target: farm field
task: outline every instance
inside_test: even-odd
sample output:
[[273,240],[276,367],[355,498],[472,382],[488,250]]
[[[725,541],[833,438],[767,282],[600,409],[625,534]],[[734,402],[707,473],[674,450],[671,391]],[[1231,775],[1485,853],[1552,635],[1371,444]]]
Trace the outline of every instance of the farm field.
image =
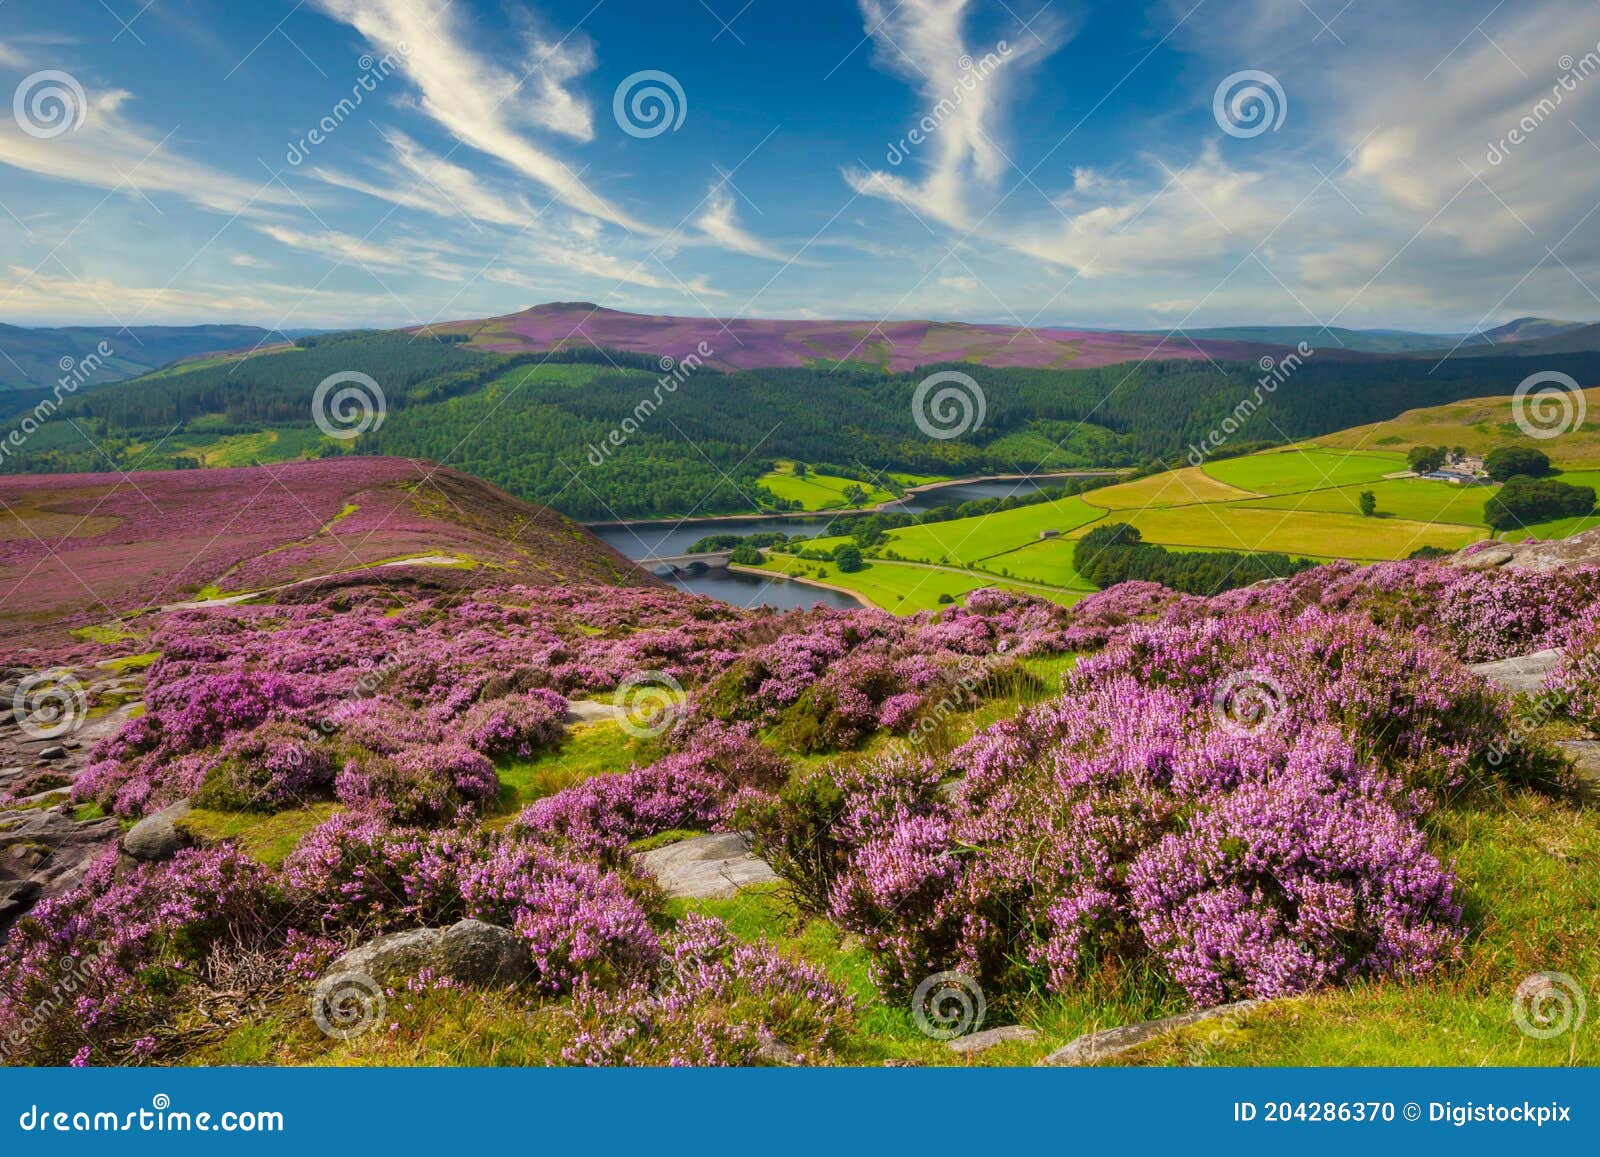
[[[1405,412],[1391,420],[1359,426],[1318,438],[1316,443],[1329,449],[1406,450],[1415,445],[1459,445],[1471,453],[1481,453],[1506,444],[1535,445],[1516,424],[1512,399],[1508,396],[1470,399]],[[1600,428],[1591,420],[1556,437],[1538,442],[1536,448],[1545,451],[1556,465],[1568,468],[1600,467]],[[1584,390],[1585,404],[1590,414],[1600,413],[1600,389]]]
[[978,517],[918,525],[890,532],[888,549],[903,558],[926,562],[970,565],[988,557],[1016,549],[1038,540],[1041,533],[1052,530],[1064,535],[1104,517],[1105,512],[1076,496],[1051,502],[1025,506]]
[[1361,483],[1375,483],[1388,474],[1409,469],[1405,457],[1398,453],[1340,452],[1305,446],[1209,462],[1202,468],[1207,476],[1242,490],[1265,495],[1284,494]]
[[1077,601],[1083,594],[1008,583],[991,575],[904,564],[878,559],[869,560],[863,570],[844,574],[831,562],[808,560],[769,554],[761,567],[743,568],[807,578],[858,593],[879,607],[897,614],[907,614],[940,608],[942,595],[958,602],[972,590],[987,587],[999,587],[1042,596],[1067,605]]
[[[760,476],[758,482],[781,500],[798,503],[801,510],[820,511],[876,505],[894,499],[894,495],[885,489],[838,476],[809,472],[802,477],[794,473],[795,463],[791,461],[778,461],[775,469]],[[867,493],[866,501],[853,503],[845,496],[850,487],[859,487]]]

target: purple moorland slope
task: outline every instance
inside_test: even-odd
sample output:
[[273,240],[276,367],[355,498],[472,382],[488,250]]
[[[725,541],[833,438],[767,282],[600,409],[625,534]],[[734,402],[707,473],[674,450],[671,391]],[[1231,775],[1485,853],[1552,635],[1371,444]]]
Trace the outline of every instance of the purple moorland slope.
[[971,362],[995,367],[1088,368],[1149,359],[1201,359],[1253,361],[1282,352],[1282,346],[1146,334],[1052,328],[1022,329],[1008,326],[926,321],[833,321],[693,318],[640,315],[606,309],[587,303],[552,303],[498,318],[429,326],[430,333],[470,333],[472,347],[502,353],[541,352],[573,346],[591,346],[681,358],[705,345],[712,353],[705,360],[719,369],[747,369],[859,362],[899,372],[943,362]]

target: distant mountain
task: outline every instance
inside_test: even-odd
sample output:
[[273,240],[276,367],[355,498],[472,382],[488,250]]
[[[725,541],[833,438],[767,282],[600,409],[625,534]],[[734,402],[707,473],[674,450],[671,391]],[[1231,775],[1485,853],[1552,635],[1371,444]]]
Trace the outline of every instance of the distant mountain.
[[98,364],[92,361],[84,369],[79,386],[131,379],[187,358],[289,340],[294,334],[241,325],[29,328],[0,324],[0,389],[47,389],[76,370],[104,344],[112,352]]
[[1257,361],[1295,343],[1218,340],[1179,335],[922,321],[830,321],[694,318],[630,314],[583,303],[551,303],[502,317],[421,327],[432,334],[469,334],[471,348],[500,353],[524,353],[592,346],[682,359],[704,347],[711,353],[699,355],[710,365],[724,370],[865,364],[900,372],[940,363],[967,362],[996,367],[1080,369],[1145,360]]
[[1399,330],[1356,330],[1338,327],[1294,326],[1238,326],[1183,330],[1187,336],[1202,340],[1220,340],[1282,346],[1296,346],[1303,341],[1320,352],[1329,349],[1378,354],[1399,354],[1422,350],[1448,349],[1459,342],[1475,344],[1489,341],[1485,335],[1433,334]]
[[1524,319],[1485,333],[1484,337],[1494,337],[1492,343],[1476,344],[1456,350],[1452,356],[1484,357],[1489,356],[1537,357],[1600,351],[1600,324],[1541,321],[1537,319]]

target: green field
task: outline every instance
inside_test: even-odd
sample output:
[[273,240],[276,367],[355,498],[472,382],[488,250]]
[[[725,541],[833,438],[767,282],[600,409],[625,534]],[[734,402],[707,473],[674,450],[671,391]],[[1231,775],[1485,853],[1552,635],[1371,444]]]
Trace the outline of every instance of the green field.
[[1002,587],[1048,598],[1069,605],[1083,595],[1009,583],[989,575],[951,571],[873,559],[860,571],[844,574],[831,562],[805,560],[777,555],[768,555],[763,567],[750,569],[802,577],[860,594],[882,609],[901,614],[938,609],[942,594],[957,602],[972,590],[987,587]]
[[1017,549],[1039,540],[1042,533],[1053,530],[1064,536],[1105,516],[1103,512],[1077,496],[974,517],[914,526],[890,532],[889,543],[884,549],[902,558],[926,562],[970,565],[986,558]]
[[1204,468],[1205,474],[1226,484],[1261,495],[1278,495],[1362,483],[1376,483],[1388,474],[1409,469],[1405,457],[1400,453],[1332,452],[1314,448],[1298,447],[1208,463]]
[[1484,503],[1496,492],[1494,487],[1470,487],[1439,481],[1406,478],[1275,497],[1240,503],[1241,508],[1317,511],[1353,515],[1359,515],[1359,497],[1362,492],[1371,491],[1376,499],[1379,517],[1484,527]]
[[[800,477],[795,476],[793,461],[778,461],[774,470],[760,476],[758,482],[783,501],[799,503],[798,510],[817,511],[871,507],[893,499],[895,495],[886,489],[852,479],[810,472]],[[852,486],[861,488],[868,495],[865,502],[851,503],[844,494]]]

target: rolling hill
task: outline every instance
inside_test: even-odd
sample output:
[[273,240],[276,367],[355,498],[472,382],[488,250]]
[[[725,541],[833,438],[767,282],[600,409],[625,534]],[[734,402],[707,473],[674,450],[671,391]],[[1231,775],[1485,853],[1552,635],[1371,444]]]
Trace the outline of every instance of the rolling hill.
[[1148,359],[1252,361],[1281,352],[1279,345],[1154,334],[1047,327],[1033,328],[932,321],[836,321],[694,318],[630,314],[585,303],[551,303],[502,317],[424,327],[429,334],[469,334],[470,347],[500,353],[531,353],[578,347],[597,347],[683,359],[702,347],[712,352],[700,355],[708,364],[724,370],[814,366],[830,369],[844,363],[857,363],[899,372],[942,363],[973,363],[994,367],[1089,368]]
[[0,389],[47,389],[97,352],[103,341],[110,352],[85,366],[83,386],[139,377],[183,359],[234,350],[244,350],[289,339],[290,335],[245,325],[29,328],[0,324]]
[[104,630],[107,623],[151,608],[369,576],[391,584],[420,580],[435,584],[471,586],[484,574],[498,582],[542,586],[585,582],[629,586],[655,585],[654,579],[580,528],[548,510],[524,503],[468,475],[403,459],[350,457],[264,468],[0,478],[0,643],[17,657],[74,629]]

